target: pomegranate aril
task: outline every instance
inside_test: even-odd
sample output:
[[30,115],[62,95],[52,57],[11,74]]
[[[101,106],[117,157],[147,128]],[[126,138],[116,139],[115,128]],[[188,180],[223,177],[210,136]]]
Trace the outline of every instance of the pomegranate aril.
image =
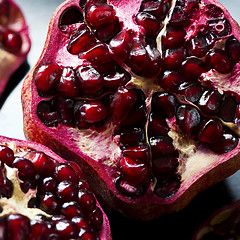
[[206,15],[210,18],[217,18],[224,17],[224,13],[222,9],[217,6],[213,4],[210,4],[206,5]]
[[188,14],[183,11],[182,7],[178,6],[176,6],[173,11],[172,17],[169,23],[171,25],[169,26],[178,27],[185,27],[189,25],[190,23],[190,18]]
[[47,62],[43,62],[36,67],[33,74],[33,81],[38,89],[44,92],[45,92],[49,91],[54,84],[60,77],[62,73],[62,68],[61,70],[60,66],[55,63]]
[[79,205],[76,201],[72,201],[70,202],[64,202],[61,209],[61,214],[63,214],[67,219],[71,219],[71,218],[79,216],[83,216],[83,212],[81,206],[79,206]]
[[180,187],[181,183],[181,180],[179,176],[178,175],[174,175],[174,176],[168,178],[157,182],[156,187],[155,185],[154,193],[158,196],[164,199],[170,198],[171,197],[176,194],[176,193]]
[[36,189],[37,184],[36,184],[35,180],[31,179],[27,179],[29,180],[26,180],[20,183],[20,185],[22,192],[27,193],[29,189]]
[[13,191],[13,183],[6,177],[4,171],[5,173],[5,169],[3,168],[4,169],[0,169],[0,198],[7,197],[5,198],[9,198],[12,197]]
[[171,49],[167,49],[163,54],[163,64],[165,69],[172,70],[178,69],[186,58],[186,49],[182,47],[182,48]]
[[11,53],[16,54],[20,52],[23,44],[22,38],[19,33],[8,30],[8,31],[3,32],[2,36],[2,43],[5,50]]
[[130,52],[132,45],[133,40],[131,32],[126,30],[122,30],[114,37],[113,37],[109,43],[109,46],[112,52],[117,55],[118,58],[123,61],[127,60],[129,58]]
[[200,126],[199,130],[198,139],[203,142],[210,143],[216,143],[221,137],[223,133],[223,128],[221,122],[218,120],[210,119],[206,119],[208,120],[203,121]]
[[182,46],[185,42],[186,31],[184,29],[174,28],[167,28],[165,35],[163,35],[162,40],[163,46],[165,49],[172,48],[178,48]]
[[57,198],[53,193],[47,192],[46,193],[40,196],[39,203],[39,208],[46,212],[46,213],[50,214],[54,214],[58,211],[59,207],[58,199]]
[[234,119],[236,113],[237,107],[237,103],[235,99],[233,97],[229,96],[225,96],[220,107],[219,113],[219,117],[224,121],[228,122],[232,122]]
[[57,186],[56,191],[57,195],[61,200],[62,201],[64,202],[68,200],[74,200],[76,198],[77,194],[77,190],[75,186],[72,182],[68,181],[64,181],[60,182]]
[[184,3],[184,7],[183,9],[185,13],[193,13],[194,10],[198,9],[198,8],[200,1],[201,0],[186,0]]
[[229,22],[226,18],[216,18],[214,19],[208,20],[207,25],[211,33],[221,38],[229,35],[231,32],[232,31],[231,26]]
[[141,160],[130,158],[132,157],[125,156],[121,158],[118,164],[119,164],[119,169],[123,179],[129,183],[133,185],[141,184],[145,179],[147,175],[148,171],[147,166],[145,163],[140,161]]
[[218,91],[211,90],[207,90],[205,91],[204,91],[200,99],[199,100],[198,105],[201,110],[204,114],[211,115],[216,115],[219,111],[222,100],[222,96],[221,95]]
[[221,73],[226,74],[231,72],[235,64],[233,58],[229,55],[228,55],[226,51],[219,49],[214,49],[209,52],[207,56],[207,60],[206,61],[209,66],[213,68],[217,71]]
[[175,71],[168,71],[168,70],[163,73],[163,75],[159,78],[158,82],[161,87],[168,91],[172,92],[176,92],[178,88],[184,81],[185,80],[179,72]]
[[12,165],[13,160],[14,162],[14,153],[12,149],[6,146],[2,145],[0,145],[0,160],[1,162],[7,164],[10,168]]
[[115,11],[112,6],[104,3],[101,3],[97,4],[93,4],[89,6],[86,11],[86,19],[90,25],[94,26],[95,27],[108,23],[112,23],[115,19]]
[[166,156],[172,155],[170,156],[172,156],[176,154],[175,148],[174,148],[172,139],[170,137],[166,136],[157,136],[155,137],[151,137],[149,140],[149,141],[151,148],[152,153],[152,157],[155,158]]
[[170,118],[174,116],[177,108],[178,102],[175,96],[172,94],[165,92],[157,92],[153,95],[152,100],[152,106],[154,111],[159,113],[166,117],[166,118]]
[[146,36],[150,37],[151,38],[156,38],[160,31],[162,27],[162,23],[154,16],[149,13],[145,12],[141,12],[137,14],[136,19],[137,24],[143,26],[146,32]]
[[33,163],[29,160],[25,158],[21,157],[16,157],[12,164],[12,167],[17,168],[19,172],[22,175],[26,177],[30,177],[29,178],[33,177],[35,173],[35,169]]
[[79,165],[75,162],[69,162],[71,161],[67,162],[67,164],[71,166],[75,171],[79,177],[81,179],[85,179],[85,175]]
[[144,142],[145,140],[145,133],[143,129],[135,127],[136,128],[128,128],[124,130],[121,131],[120,136],[120,144],[126,146],[130,146],[135,145],[141,142]]
[[95,44],[96,44],[96,40],[94,34],[89,31],[86,26],[86,29],[82,29],[71,36],[71,37],[68,44],[67,49],[70,53],[76,55],[85,51],[86,51]]
[[32,220],[31,223],[31,229],[30,234],[27,239],[28,240],[36,240],[47,239],[47,238],[50,233],[50,231],[48,227],[46,222],[37,220]]
[[176,118],[177,124],[181,130],[189,136],[195,138],[197,137],[197,135],[201,121],[201,116],[198,110],[194,106],[188,105],[181,105],[177,110],[176,114]]
[[197,35],[191,38],[188,44],[187,49],[188,55],[192,56],[196,56],[196,57],[200,58],[204,57],[208,50],[208,45],[205,37],[200,33],[197,34]]
[[51,177],[47,177],[43,179],[39,186],[39,190],[41,193],[50,192],[56,192],[57,187],[57,183],[56,180],[55,180]]
[[86,230],[90,229],[90,222],[86,219],[82,217],[74,217],[73,219],[72,217],[72,222],[76,223],[78,227],[79,232],[81,229],[86,229]]
[[148,136],[167,136],[167,135],[170,130],[164,118],[159,114],[154,113],[150,113],[148,127]]
[[229,37],[226,41],[225,46],[225,51],[233,58],[236,63],[238,63],[240,60],[240,43],[238,39],[237,39],[233,36]]
[[92,226],[96,228],[97,229],[101,229],[103,222],[103,216],[102,212],[99,207],[96,207],[96,208],[89,216]]
[[80,2],[80,6],[85,10],[86,10],[92,5],[96,5],[100,3],[107,3],[107,1],[105,0],[85,0],[87,1],[82,1]]
[[221,154],[229,152],[233,150],[238,145],[239,139],[230,133],[224,133],[218,142],[214,143],[209,145],[210,149],[216,153]]
[[84,96],[85,95],[97,95],[99,91],[103,88],[104,84],[104,80],[100,73],[94,68],[90,65],[86,66],[82,66],[80,67],[76,70],[76,74],[78,78],[80,89]]
[[80,190],[78,191],[77,200],[78,204],[80,205],[85,213],[88,214],[92,213],[95,210],[96,206],[96,200],[93,195],[92,193],[91,195],[91,193],[84,190]]
[[57,234],[59,235],[59,239],[67,239],[76,238],[78,233],[78,230],[77,225],[69,220],[62,220],[57,222],[55,227],[56,229]]

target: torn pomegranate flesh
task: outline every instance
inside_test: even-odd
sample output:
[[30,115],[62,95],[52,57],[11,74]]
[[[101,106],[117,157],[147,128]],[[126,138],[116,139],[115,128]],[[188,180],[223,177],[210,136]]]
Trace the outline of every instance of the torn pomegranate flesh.
[[[87,0],[86,3],[81,1],[77,6],[67,8],[61,15],[58,25],[59,35],[65,43],[63,49],[68,59],[73,59],[73,67],[69,61],[53,60],[49,61],[48,57],[43,57],[34,71],[33,79],[40,97],[37,108],[37,114],[42,123],[53,129],[63,125],[69,126],[77,131],[93,131],[100,136],[104,131],[113,127],[112,140],[121,151],[117,159],[112,159],[111,167],[115,173],[111,177],[118,191],[124,196],[134,199],[143,196],[150,187],[155,195],[164,199],[174,196],[180,188],[182,179],[179,167],[184,160],[184,155],[175,143],[171,133],[176,133],[194,142],[195,145],[219,155],[230,152],[238,145],[239,136],[232,126],[240,121],[237,112],[240,104],[239,95],[232,90],[227,91],[219,85],[219,89],[209,81],[205,81],[205,76],[212,73],[216,74],[220,79],[232,73],[240,63],[239,38],[233,34],[232,23],[220,7],[204,0],[194,1],[155,1],[145,0],[140,3],[134,21],[135,27],[127,28],[113,2]],[[111,24],[111,31],[110,36],[106,36]],[[74,18],[69,17],[71,12],[75,12]]]
[[86,179],[80,167],[75,162],[59,162],[42,151],[29,148],[25,145],[18,146],[13,142],[9,140],[1,141],[0,150],[0,230],[1,239],[71,239],[111,239],[106,236],[100,236],[105,216],[96,200]]

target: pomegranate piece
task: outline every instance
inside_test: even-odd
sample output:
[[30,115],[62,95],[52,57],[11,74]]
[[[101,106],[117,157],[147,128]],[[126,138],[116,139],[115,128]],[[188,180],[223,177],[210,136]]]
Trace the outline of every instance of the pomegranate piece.
[[[63,157],[70,157],[77,160],[90,180],[97,195],[111,208],[116,209],[128,217],[140,220],[147,220],[177,211],[187,205],[196,194],[228,176],[240,168],[239,157],[239,110],[240,102],[238,85],[239,61],[239,30],[233,19],[222,5],[213,0],[187,0],[165,1],[145,0],[141,1],[67,0],[55,11],[49,27],[48,39],[38,63],[26,78],[23,85],[22,96],[24,123],[24,131],[27,139],[49,146]],[[55,211],[60,210],[69,216],[74,216],[77,224],[86,224],[77,216],[80,211],[76,203],[86,199],[91,210],[95,206],[94,201],[88,194],[88,187],[83,181],[76,184],[81,191],[76,193],[69,180],[62,185],[50,178],[40,184],[42,191],[58,192],[59,196],[65,200],[67,194],[70,198],[62,208],[57,203]],[[98,210],[93,210],[91,218],[97,229],[101,225],[102,217]],[[96,238],[94,234],[87,229],[81,232],[81,238]],[[22,187],[25,191],[34,187],[32,181],[27,181]],[[49,195],[49,205],[55,205],[55,199]],[[47,201],[42,201],[43,206],[48,206]],[[42,194],[42,198],[48,199],[48,195]],[[2,178],[3,185],[7,185],[6,180]],[[78,200],[73,199],[77,194]]]
[[12,0],[4,0],[6,1],[1,1],[0,6],[0,19],[1,17],[0,26],[0,45],[2,60],[0,66],[0,96],[2,95],[10,78],[15,71],[22,65],[26,58],[30,49],[31,43],[29,36],[28,27],[23,14],[21,10],[17,4]]
[[[0,186],[0,207],[1,211],[0,216],[0,226],[2,239],[64,239],[79,239],[78,237],[84,234],[88,233],[90,239],[111,239],[110,229],[108,220],[90,188],[80,167],[75,163],[64,160],[47,148],[39,144],[7,138],[0,136],[1,147],[0,152],[1,157]],[[22,186],[32,180],[37,178],[35,184],[31,186],[25,191]],[[88,190],[83,190],[77,186],[79,182],[83,182],[88,186]],[[8,159],[10,155],[15,159],[10,166]],[[48,172],[48,166],[53,166],[52,170]],[[8,165],[1,160],[7,159]],[[6,185],[1,184],[3,179]],[[42,167],[41,171],[36,167]]]

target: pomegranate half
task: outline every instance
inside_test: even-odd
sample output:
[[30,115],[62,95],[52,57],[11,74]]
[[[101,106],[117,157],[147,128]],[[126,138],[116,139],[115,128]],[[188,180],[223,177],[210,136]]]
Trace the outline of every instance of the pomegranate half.
[[81,169],[76,163],[62,159],[48,148],[37,143],[33,143],[0,136],[0,240],[13,240],[22,239],[26,240],[59,239],[67,240],[74,239],[87,239],[110,240],[111,236],[109,223],[107,218],[91,190]]
[[63,2],[55,12],[50,22],[47,38],[43,51],[36,65],[25,79],[22,90],[22,99],[25,137],[29,140],[36,141],[48,146],[62,157],[76,161],[81,166],[98,197],[110,207],[118,210],[128,217],[141,220],[153,219],[162,215],[178,211],[186,206],[195,195],[230,175],[240,168],[239,153],[240,149],[239,138],[240,108],[239,87],[240,33],[237,25],[228,12],[222,5],[213,0],[140,0],[134,1],[75,0]]
[[1,0],[0,3],[0,60],[1,64],[0,65],[0,96],[1,96],[6,87],[9,80],[12,75],[21,65],[25,60],[30,49],[31,45],[28,28],[27,24],[26,24],[24,16],[21,10],[14,1],[10,0]]

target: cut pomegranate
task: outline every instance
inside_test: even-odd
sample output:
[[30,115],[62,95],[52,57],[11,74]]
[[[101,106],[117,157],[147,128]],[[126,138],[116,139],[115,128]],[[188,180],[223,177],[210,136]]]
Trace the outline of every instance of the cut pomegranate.
[[30,49],[31,44],[28,31],[28,27],[22,12],[21,10],[13,0],[5,0],[0,2],[0,19],[1,17],[0,26],[0,48],[1,53],[0,76],[0,96],[2,95],[11,76],[24,62]]
[[[152,219],[164,214],[177,211],[187,205],[196,194],[239,169],[239,133],[240,105],[238,83],[240,53],[238,49],[240,37],[238,28],[233,19],[221,4],[211,0],[182,0],[170,1],[142,0],[135,1],[97,0],[67,0],[55,12],[51,21],[47,40],[41,57],[24,82],[22,92],[22,99],[24,115],[24,130],[27,139],[43,143],[64,157],[71,157],[82,167],[99,197],[110,207],[118,210],[129,217],[142,220]],[[51,179],[41,184],[41,189],[56,189],[61,198],[76,195],[74,188],[68,181],[59,186]],[[79,211],[72,198],[61,211],[73,215]],[[43,206],[55,205],[55,199],[47,194],[42,201]],[[86,186],[80,183],[82,190],[78,200],[85,198],[92,202],[86,192]],[[96,221],[96,227],[101,220],[97,210],[92,216]],[[89,235],[87,230],[83,235],[86,239]],[[24,189],[33,183],[28,182]]]
[[[50,239],[85,239],[81,236],[86,233],[93,239],[111,239],[110,227],[106,216],[96,199],[89,186],[80,167],[59,157],[47,148],[38,144],[8,138],[0,136],[1,147],[0,151],[1,159],[0,184],[0,210],[1,208],[0,219],[1,239]],[[87,190],[82,190],[77,184],[83,182],[87,186]],[[35,181],[35,184],[30,186],[27,189],[23,187],[31,180]],[[9,158],[15,159],[10,166]],[[48,166],[52,166],[50,173]],[[5,185],[1,184],[4,179]]]

